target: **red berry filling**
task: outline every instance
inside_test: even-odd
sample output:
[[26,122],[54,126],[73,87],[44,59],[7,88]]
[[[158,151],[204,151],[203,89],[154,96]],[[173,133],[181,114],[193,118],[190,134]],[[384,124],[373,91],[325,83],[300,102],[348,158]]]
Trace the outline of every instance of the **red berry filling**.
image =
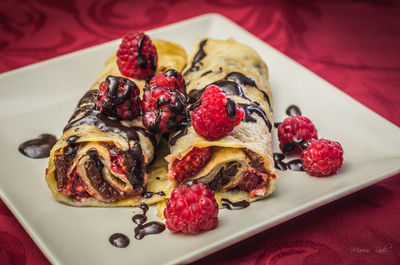
[[126,172],[127,167],[126,166],[124,163],[125,159],[123,155],[120,153],[116,154],[118,155],[110,155],[110,160],[111,162],[110,169],[114,172],[118,174],[125,174]]
[[219,209],[213,193],[206,184],[199,183],[189,186],[185,185],[175,188],[172,192],[164,212],[164,216],[166,219],[166,225],[169,230],[173,232],[177,232],[190,233],[194,234],[203,231],[211,230],[217,227],[218,223],[218,213]]
[[195,175],[203,166],[207,164],[211,157],[212,151],[211,147],[205,147],[201,148],[195,147],[181,159],[176,159],[173,163],[172,171],[174,172],[177,183],[181,183]]
[[262,177],[255,172],[253,172],[247,171],[244,175],[244,176],[242,180],[239,184],[239,189],[244,191],[248,191],[249,192],[255,189],[259,184],[262,180]]
[[87,188],[85,184],[75,170],[67,181],[66,185],[64,186],[63,191],[66,195],[74,197],[75,200],[80,201],[84,198],[87,198],[91,196],[86,192]]
[[193,127],[196,133],[210,140],[214,140],[223,137],[233,130],[242,120],[245,114],[243,108],[237,105],[233,100],[226,96],[222,90],[217,85],[209,85],[205,90],[201,97],[199,102],[195,105],[200,104],[191,112],[191,119]]

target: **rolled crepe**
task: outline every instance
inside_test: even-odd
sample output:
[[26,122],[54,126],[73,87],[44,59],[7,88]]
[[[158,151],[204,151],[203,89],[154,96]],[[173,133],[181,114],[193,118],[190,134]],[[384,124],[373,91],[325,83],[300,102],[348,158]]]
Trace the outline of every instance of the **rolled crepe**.
[[[196,170],[191,169],[193,174],[185,179],[185,181],[193,180],[208,183],[211,188],[218,192],[247,193],[247,200],[252,201],[266,197],[274,191],[274,184],[278,176],[274,168],[271,133],[272,123],[271,94],[268,83],[268,70],[266,65],[257,53],[252,49],[231,39],[227,40],[199,39],[189,55],[189,62],[183,71],[183,75],[186,81],[189,103],[193,109],[207,86],[213,84],[219,86],[225,94],[245,109],[245,118],[227,135],[214,141],[206,139],[195,132],[190,122],[179,131],[171,135],[169,143],[170,147],[170,153],[166,158],[169,164],[168,175],[171,180],[179,183],[175,167],[179,161],[184,161],[187,155],[195,148],[210,148],[211,155],[207,162]],[[240,189],[240,184],[249,173],[254,173],[262,178],[257,186],[249,190]],[[243,199],[243,194],[238,197]]]
[[[123,78],[117,67],[115,53],[107,61],[104,69],[90,90],[83,96],[64,130],[63,134],[51,150],[48,167],[46,171],[46,180],[51,191],[57,200],[66,204],[76,206],[134,206],[144,203],[150,204],[162,199],[164,194],[163,189],[169,190],[170,183],[161,178],[162,176],[149,175],[149,165],[153,159],[159,136],[147,131],[144,127],[140,116],[132,121],[121,121],[111,118],[99,111],[96,105],[99,84],[106,79],[111,86],[122,80],[126,83],[135,81],[142,90],[145,81]],[[158,52],[159,59],[157,73],[172,68],[180,71],[186,61],[186,51],[177,44],[159,40],[153,40]]]

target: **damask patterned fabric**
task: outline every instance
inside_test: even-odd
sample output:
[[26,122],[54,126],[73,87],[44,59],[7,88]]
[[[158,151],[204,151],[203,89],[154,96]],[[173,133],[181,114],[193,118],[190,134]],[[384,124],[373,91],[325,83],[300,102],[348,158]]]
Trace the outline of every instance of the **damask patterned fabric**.
[[[398,126],[400,122],[400,2],[388,0],[351,1],[237,0],[208,0],[196,1],[174,0],[163,1],[91,0],[82,1],[76,0],[53,1],[49,0],[1,0],[0,5],[0,73],[118,38],[131,29],[150,29],[208,12],[217,12],[231,19],[261,39],[295,60]],[[400,264],[400,174],[375,185],[289,221],[200,260],[196,264],[343,264]],[[41,265],[50,264],[1,200],[0,203],[0,264],[9,265],[29,264]]]

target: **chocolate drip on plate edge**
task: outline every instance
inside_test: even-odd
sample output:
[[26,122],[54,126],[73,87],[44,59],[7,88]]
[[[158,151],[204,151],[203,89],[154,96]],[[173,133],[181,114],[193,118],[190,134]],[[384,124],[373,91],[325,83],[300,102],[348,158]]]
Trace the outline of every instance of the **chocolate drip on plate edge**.
[[236,202],[232,202],[227,199],[223,198],[221,201],[222,206],[226,207],[229,210],[240,210],[248,207],[251,204],[248,201],[244,200]]
[[125,235],[121,233],[113,233],[109,238],[109,242],[116,247],[120,248],[124,248],[128,246],[130,242],[129,238]]
[[147,235],[154,234],[158,234],[164,231],[166,226],[162,223],[154,221],[146,223],[147,219],[147,218],[146,214],[149,208],[146,204],[143,204],[139,206],[142,210],[143,212],[142,214],[138,214],[132,217],[132,221],[137,224],[137,226],[134,230],[135,234],[135,238],[139,240],[146,236]]
[[29,140],[21,144],[18,148],[19,152],[28,157],[33,159],[44,158],[49,157],[50,153],[50,151],[57,141],[57,139],[54,135],[48,134],[42,134],[37,137],[37,138]]

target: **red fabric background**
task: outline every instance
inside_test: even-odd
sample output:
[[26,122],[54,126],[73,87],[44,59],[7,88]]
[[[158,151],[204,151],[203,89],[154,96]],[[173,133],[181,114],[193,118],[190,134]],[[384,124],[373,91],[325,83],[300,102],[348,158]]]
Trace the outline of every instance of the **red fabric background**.
[[[350,1],[310,1],[214,0],[193,1],[171,0],[159,3],[153,1],[103,0],[71,1],[33,0],[2,0],[0,4],[0,73],[56,56],[118,38],[131,29],[150,29],[208,12],[218,12],[234,21],[263,40],[311,70],[398,126],[400,122],[400,3],[390,0]],[[400,264],[400,174],[375,185],[289,221],[200,260],[196,264]],[[5,205],[0,200],[0,264],[49,264],[46,259]]]

